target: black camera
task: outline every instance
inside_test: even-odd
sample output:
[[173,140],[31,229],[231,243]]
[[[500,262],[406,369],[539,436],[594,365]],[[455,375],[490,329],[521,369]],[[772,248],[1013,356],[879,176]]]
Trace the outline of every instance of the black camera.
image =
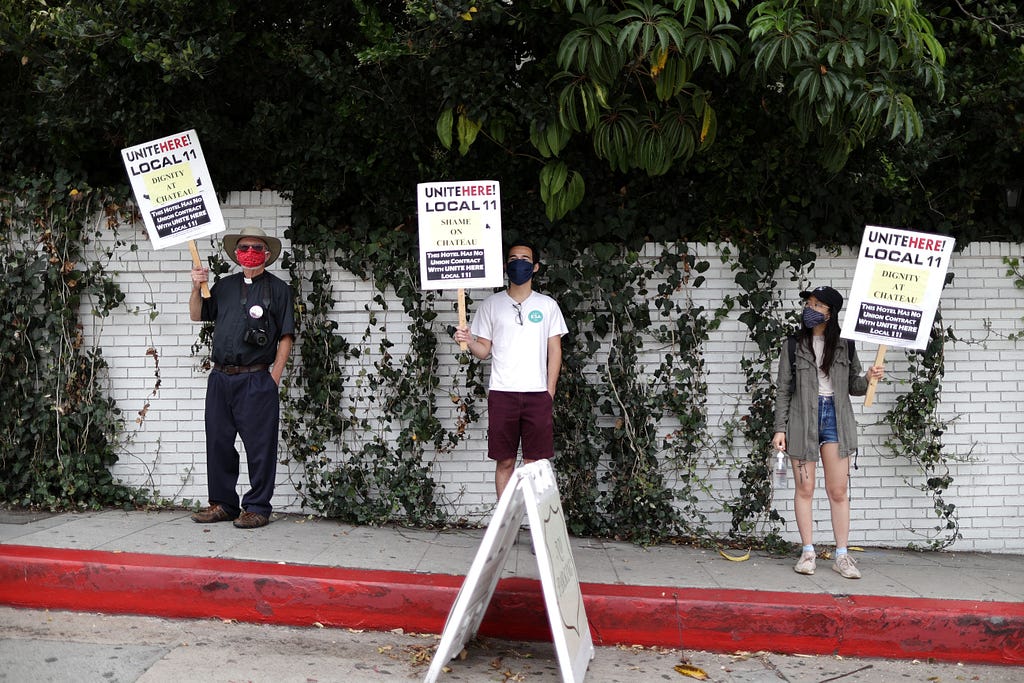
[[261,327],[256,327],[254,326],[247,329],[243,338],[246,343],[260,347],[267,345],[269,341],[269,335],[267,331]]

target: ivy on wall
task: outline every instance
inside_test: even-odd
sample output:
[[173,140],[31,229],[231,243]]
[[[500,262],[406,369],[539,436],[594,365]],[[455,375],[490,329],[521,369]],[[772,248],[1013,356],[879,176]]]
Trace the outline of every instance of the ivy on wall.
[[741,437],[742,448],[749,449],[749,455],[738,471],[739,491],[724,506],[731,516],[731,534],[741,536],[752,535],[764,524],[768,543],[776,543],[783,519],[773,506],[770,457],[771,453],[770,441],[774,431],[774,378],[771,374],[771,365],[781,347],[781,340],[786,334],[779,312],[781,304],[773,293],[777,283],[774,275],[782,263],[784,252],[762,253],[744,249],[739,251],[732,265],[740,292],[728,305],[740,308],[739,321],[746,325],[756,349],[755,356],[737,359],[745,377],[745,386],[750,402],[744,414],[727,426],[727,433]]
[[[769,464],[775,383],[772,367],[796,317],[778,295],[778,272],[803,283],[813,266],[815,252],[798,249],[768,252],[750,247],[723,250],[721,258],[733,268],[741,292],[710,312],[693,301],[710,264],[693,256],[685,244],[666,244],[657,258],[646,258],[617,244],[599,243],[587,249],[564,253],[547,263],[538,278],[538,288],[556,298],[569,314],[556,412],[557,472],[571,532],[653,544],[681,536],[700,541],[716,540],[708,518],[724,511],[731,517],[729,539],[782,551],[781,531],[786,521],[774,505]],[[364,307],[368,324],[359,340],[347,340],[338,334],[327,258],[298,248],[291,270],[310,285],[301,307],[303,372],[294,379],[297,391],[288,392],[285,431],[291,455],[305,467],[304,501],[320,513],[361,522],[449,523],[442,493],[430,474],[433,463],[461,442],[468,426],[480,420],[477,404],[484,399],[483,364],[463,354],[455,375],[445,387],[438,380],[437,352],[449,353],[451,329],[437,323],[436,300],[416,287],[416,246],[405,231],[391,231],[370,250],[351,251],[333,260],[372,283],[377,293]],[[726,424],[726,438],[716,441],[710,434],[706,410],[705,346],[712,331],[728,316],[737,313],[753,341],[754,355],[736,359],[746,378],[747,403],[737,405],[737,417]],[[387,336],[396,329],[384,314],[394,297],[401,301],[404,316],[397,332],[409,339],[399,352]],[[710,484],[712,468],[728,468],[737,487],[727,498]],[[907,422],[903,438],[924,445],[927,424]],[[455,404],[455,421],[438,420],[439,401]],[[934,420],[938,402],[929,404],[925,417]],[[298,264],[322,263],[311,270]],[[928,433],[933,443],[941,432]]]
[[[721,542],[708,520],[724,510],[731,518],[728,540],[784,552],[780,533],[786,522],[773,501],[770,461],[775,383],[771,369],[796,317],[777,296],[779,272],[803,282],[813,267],[815,252],[801,249],[765,251],[754,247],[725,249],[720,256],[735,272],[740,291],[711,312],[693,302],[710,264],[695,257],[685,243],[665,244],[658,258],[645,258],[621,245],[600,243],[547,260],[537,286],[561,303],[571,332],[563,341],[563,370],[555,407],[557,473],[571,533],[613,537],[647,545],[682,537],[698,542]],[[380,231],[354,249],[296,246],[283,264],[292,272],[292,285],[304,294],[297,307],[302,371],[285,380],[283,438],[304,476],[295,485],[305,505],[323,515],[366,525],[397,521],[416,525],[463,524],[450,517],[450,500],[431,475],[437,460],[450,455],[480,418],[478,406],[485,399],[484,364],[464,353],[444,387],[439,377],[438,353],[449,353],[451,328],[438,324],[437,297],[418,288],[416,243],[408,230]],[[711,437],[706,410],[705,346],[712,331],[737,310],[756,350],[753,356],[736,358],[746,378],[747,402],[725,426],[725,438]],[[901,425],[894,438],[919,446],[906,452],[927,474],[946,465],[937,427],[938,395],[912,412],[909,398],[902,396],[888,417]],[[339,335],[335,307],[339,302],[330,276],[335,264],[367,281],[374,293],[363,305],[367,323],[358,340]],[[936,512],[954,531],[938,548],[955,541],[955,506],[940,497],[952,481],[947,469],[919,488],[932,496]],[[728,468],[739,488],[726,499],[710,482],[712,468]],[[912,386],[911,395],[936,387],[934,373]],[[453,405],[454,421],[438,418],[440,402]],[[401,322],[387,312],[394,300],[401,301]],[[400,348],[389,336],[402,336]]]
[[[1022,270],[1020,257],[1004,257],[1004,263],[1007,267],[1006,276],[1010,277],[1014,285],[1018,289],[1024,289],[1024,270]],[[1010,335],[1011,340],[1018,340],[1024,338],[1024,332],[1017,332]],[[1020,319],[1024,323],[1024,316]]]
[[[411,267],[409,235],[396,232],[390,242],[380,241],[374,246],[380,265],[405,263],[407,267],[379,268],[366,272],[354,253],[341,258],[341,263],[372,278],[376,294],[364,305],[368,321],[360,340],[351,343],[336,333],[337,323],[332,317],[335,300],[328,269],[318,266],[302,277],[300,264],[325,263],[324,255],[299,247],[291,264],[297,286],[305,279],[312,289],[300,304],[298,323],[303,370],[293,381],[299,391],[286,393],[282,433],[292,458],[302,464],[306,482],[298,486],[304,502],[321,513],[359,523],[381,523],[399,518],[411,524],[437,524],[444,520],[429,460],[439,453],[449,452],[464,438],[465,420],[450,430],[438,420],[436,402],[440,387],[432,293],[419,291],[417,270]],[[390,295],[402,302],[411,341],[399,355],[390,338],[386,312]],[[466,415],[472,416],[472,402],[453,393],[449,394]],[[340,457],[328,457],[329,443],[340,452]],[[396,251],[402,258],[385,258]]]
[[930,530],[914,529],[926,539],[922,547],[936,550],[948,547],[961,537],[956,504],[946,500],[945,494],[953,482],[950,467],[951,462],[965,460],[964,456],[951,455],[944,448],[942,437],[950,424],[939,416],[941,382],[945,369],[945,345],[952,337],[952,331],[943,328],[941,313],[937,311],[926,348],[922,351],[907,352],[908,366],[907,391],[898,396],[885,416],[885,422],[891,426],[891,434],[884,444],[895,457],[909,460],[921,473],[924,481],[907,483],[931,497],[937,524]]
[[[741,292],[711,311],[694,302],[710,264],[684,243],[664,244],[653,259],[618,244],[599,243],[550,258],[537,284],[570,312],[556,412],[557,470],[571,532],[653,544],[682,536],[698,542],[718,541],[709,519],[724,512],[730,517],[729,540],[781,550],[780,530],[786,522],[772,501],[769,461],[775,383],[770,369],[794,320],[777,296],[779,272],[803,282],[814,263],[813,251],[768,251],[749,245],[722,250],[721,257],[733,270]],[[353,248],[345,243],[314,247],[296,242],[283,262],[301,296],[297,304],[301,371],[285,377],[282,432],[289,456],[301,466],[303,477],[295,483],[305,505],[323,515],[369,525],[395,521],[424,526],[452,524],[450,499],[432,478],[433,466],[463,442],[484,398],[484,364],[463,354],[454,373],[440,374],[438,354],[451,352],[450,329],[438,323],[439,298],[418,288],[416,242],[408,230],[388,230]],[[14,333],[3,338],[3,401],[16,408],[4,414],[3,432],[12,447],[3,451],[0,499],[9,504],[57,509],[152,504],[159,492],[129,489],[113,481],[109,471],[124,446],[124,421],[114,401],[106,396],[100,336],[86,348],[77,311],[88,301],[96,318],[106,318],[125,298],[107,271],[120,240],[91,264],[83,262],[82,247],[102,230],[114,230],[123,218],[115,200],[61,178],[27,184],[3,197],[4,324]],[[911,484],[931,497],[938,523],[926,546],[944,548],[960,537],[955,505],[944,498],[953,480],[941,438],[947,424],[938,418],[944,342],[953,335],[938,323],[926,352],[910,356],[908,387],[885,416],[894,429],[888,448],[919,466],[925,478]],[[748,329],[755,353],[736,360],[746,377],[746,398],[719,441],[710,435],[707,412],[706,343],[725,318],[735,314]],[[332,272],[339,266],[363,278],[372,294],[362,304],[367,325],[357,339],[339,335]],[[726,498],[711,485],[711,470],[728,467],[739,488]],[[209,330],[203,329],[193,349],[199,356],[208,348]],[[219,276],[229,265],[213,255],[210,268]]]
[[[706,423],[702,399],[687,390],[704,386],[701,340],[707,337],[701,309],[676,302],[676,294],[703,283],[689,273],[706,270],[707,264],[699,264],[678,245],[668,246],[652,267],[633,252],[612,244],[601,243],[575,254],[570,263],[554,263],[545,274],[543,287],[566,310],[570,333],[564,340],[563,374],[556,403],[556,445],[559,477],[571,530],[612,536],[653,544],[684,532],[704,534],[706,518],[686,485],[680,489],[672,482],[691,482],[696,471],[701,430],[687,428]],[[656,345],[663,361],[652,373],[639,359],[648,344]],[[678,425],[671,434],[659,433],[659,426],[666,419]],[[653,278],[658,280],[656,293],[650,289]]]
[[110,249],[91,262],[82,258],[83,247],[97,232],[116,227],[120,220],[118,204],[101,192],[76,183],[63,171],[52,178],[22,178],[18,185],[0,190],[0,257],[4,275],[0,280],[0,321],[5,332],[0,337],[0,430],[0,501],[8,504],[49,509],[93,509],[110,505],[134,505],[148,502],[148,494],[115,483],[108,468],[117,461],[124,429],[119,408],[105,392],[104,372],[107,366],[97,338],[87,345],[79,312],[85,302],[92,305],[92,314],[101,321],[123,302],[124,295],[106,268],[113,254]]

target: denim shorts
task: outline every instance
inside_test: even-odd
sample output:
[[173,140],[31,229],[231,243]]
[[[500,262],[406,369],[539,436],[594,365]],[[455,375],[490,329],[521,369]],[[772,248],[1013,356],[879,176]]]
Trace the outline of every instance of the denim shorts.
[[837,421],[833,396],[818,396],[818,420],[819,446],[828,443],[838,443],[838,438]]

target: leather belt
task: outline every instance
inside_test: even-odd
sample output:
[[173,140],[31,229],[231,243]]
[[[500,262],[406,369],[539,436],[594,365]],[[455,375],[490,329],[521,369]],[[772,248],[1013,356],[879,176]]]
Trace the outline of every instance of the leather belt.
[[244,366],[236,365],[224,365],[214,362],[213,369],[224,373],[230,375],[259,372],[266,372],[269,368],[269,364],[260,364]]

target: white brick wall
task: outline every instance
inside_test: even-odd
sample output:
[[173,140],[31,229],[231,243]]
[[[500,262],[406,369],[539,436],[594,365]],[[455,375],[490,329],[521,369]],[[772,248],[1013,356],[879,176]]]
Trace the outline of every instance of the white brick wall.
[[[962,341],[948,345],[941,417],[952,422],[943,439],[946,452],[966,459],[951,466],[954,482],[943,498],[957,506],[963,537],[951,549],[1024,553],[1024,360],[1024,345],[1006,340],[1006,335],[1024,328],[1024,292],[1014,288],[1001,257],[1020,255],[1017,245],[981,242],[954,256],[951,269],[957,277],[942,295],[942,318]],[[110,392],[124,411],[127,427],[124,449],[113,474],[128,484],[155,488],[164,499],[206,501],[203,414],[206,377],[190,350],[200,328],[188,319],[190,255],[186,245],[154,251],[143,228],[120,227],[118,237],[128,243],[116,249],[113,269],[126,296],[125,304],[104,321],[85,315],[86,335],[99,343],[109,364]],[[886,358],[890,382],[881,386],[874,405],[866,409],[855,399],[863,444],[852,484],[852,544],[896,546],[923,542],[937,522],[930,498],[915,488],[924,480],[919,471],[883,446],[889,427],[880,423],[906,375],[906,354],[896,348]],[[441,498],[454,515],[485,520],[493,503],[493,465],[485,458],[485,429],[478,423],[454,453],[432,456],[435,481],[442,487]],[[707,413],[716,438],[723,423],[744,413],[746,404],[738,358],[755,351],[734,311],[706,344]],[[233,192],[221,208],[230,230],[254,224],[283,239],[290,222],[290,204],[274,192]],[[367,326],[366,308],[377,290],[338,268],[333,274],[339,332],[356,345]],[[696,247],[697,255],[710,261],[706,285],[691,292],[695,303],[713,312],[727,293],[738,293],[728,264],[722,264],[717,247]],[[856,266],[856,252],[845,251],[836,256],[820,253],[811,276],[813,283],[831,283],[845,291]],[[727,463],[744,451],[743,444],[736,444],[736,453],[707,453],[706,472],[720,501],[734,495],[739,487]],[[300,510],[293,483],[301,478],[301,468],[281,465],[274,502],[278,511]],[[399,355],[410,339],[399,301],[378,318]],[[828,508],[819,474],[816,510],[817,542],[831,543]],[[440,392],[447,396],[455,363],[455,344],[446,349],[442,331]],[[455,322],[454,291],[437,293],[438,329]],[[790,490],[777,495],[777,506],[788,521],[785,538],[797,541]],[[784,273],[778,276],[779,297],[788,307],[797,305],[799,286]],[[708,501],[704,508],[723,531],[729,524],[718,503]],[[204,258],[220,248],[216,237],[196,241]],[[379,338],[374,337],[359,363],[371,369]],[[455,418],[447,400],[440,400],[438,418],[452,425]],[[857,345],[864,365],[872,363],[875,349]],[[247,483],[243,461],[240,488]],[[480,301],[486,292],[471,293]]]

